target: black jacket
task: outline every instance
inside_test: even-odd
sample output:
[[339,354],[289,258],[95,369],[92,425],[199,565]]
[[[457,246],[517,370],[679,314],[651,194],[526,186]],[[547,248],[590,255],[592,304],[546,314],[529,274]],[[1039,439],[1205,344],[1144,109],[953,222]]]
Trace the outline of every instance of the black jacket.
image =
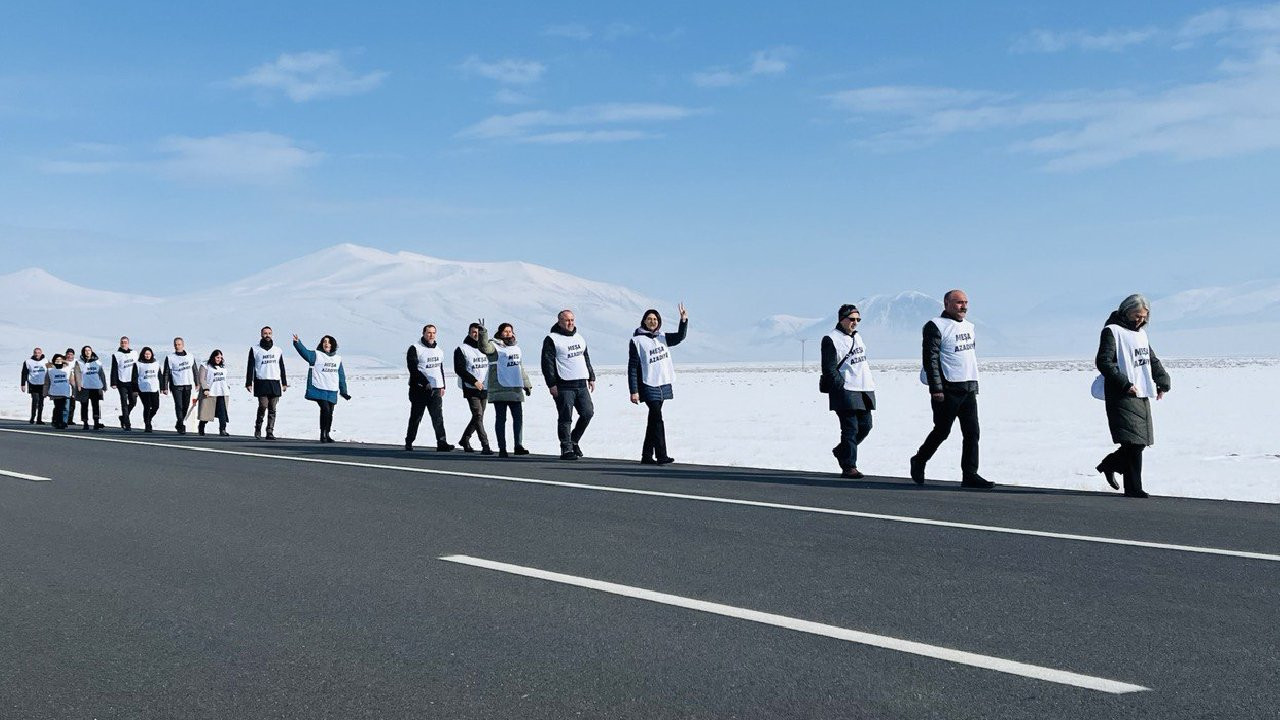
[[[875,409],[875,392],[852,391],[844,390],[841,365],[846,359],[837,353],[833,340],[828,336],[824,335],[820,343],[821,371],[832,389],[828,394],[829,409],[836,412],[870,411]],[[853,334],[857,334],[856,329]]]
[[[549,335],[544,340],[541,353],[541,370],[548,388],[563,383],[580,382],[582,381],[560,381],[556,364],[556,345]],[[589,355],[589,349],[584,349],[583,355],[588,371],[588,382],[594,382],[595,378],[594,370]],[[566,332],[557,321],[550,329],[549,333],[572,337],[577,334],[576,327],[573,332]]]
[[[428,389],[431,387],[428,378],[418,368],[418,357],[416,349],[417,345],[423,341],[420,340],[409,346],[406,355],[406,362],[409,375],[409,384],[410,388]],[[423,343],[425,346],[433,349],[437,347],[439,343],[433,343],[429,344]],[[441,371],[442,378],[447,382],[447,378],[444,371],[443,365]]]

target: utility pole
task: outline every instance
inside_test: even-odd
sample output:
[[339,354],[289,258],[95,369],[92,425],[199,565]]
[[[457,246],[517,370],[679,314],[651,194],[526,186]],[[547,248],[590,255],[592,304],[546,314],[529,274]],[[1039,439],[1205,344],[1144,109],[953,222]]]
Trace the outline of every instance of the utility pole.
[[805,338],[799,338],[799,343],[800,341],[802,351],[801,364],[801,369],[804,370],[805,368],[805,350],[807,339]]

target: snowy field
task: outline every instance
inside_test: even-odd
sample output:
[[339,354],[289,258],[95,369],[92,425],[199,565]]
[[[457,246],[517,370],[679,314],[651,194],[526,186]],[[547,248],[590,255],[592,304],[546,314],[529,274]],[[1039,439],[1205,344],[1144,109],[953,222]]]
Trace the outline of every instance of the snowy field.
[[[1280,358],[1166,359],[1174,390],[1155,406],[1156,444],[1145,454],[1145,488],[1153,494],[1280,503],[1280,406],[1269,394],[1280,378]],[[837,422],[817,388],[817,371],[784,365],[678,366],[675,398],[665,408],[669,450],[678,462],[774,468],[832,473],[838,471],[829,450],[838,440]],[[982,475],[999,484],[1106,491],[1107,487],[1094,466],[1111,447],[1102,403],[1088,394],[1095,371],[1087,361],[1017,359],[984,362],[980,399]],[[861,447],[858,467],[867,474],[906,477],[909,459],[931,426],[927,389],[918,381],[918,361],[876,363],[879,408],[874,416],[874,430]],[[409,409],[405,374],[351,373],[352,402],[338,404],[333,434],[337,440],[401,444]],[[589,457],[638,459],[645,426],[645,407],[629,404],[623,369],[603,368],[595,392],[596,415],[581,446]],[[525,445],[536,453],[557,453],[554,403],[536,376],[534,394],[525,405]],[[303,399],[300,366],[296,362],[289,368],[297,384],[281,402],[277,435],[316,438],[317,406]],[[959,426],[928,467],[929,478],[959,480]],[[251,435],[255,402],[242,388],[231,398],[231,433]],[[444,398],[449,441],[456,443],[469,417],[456,383]],[[0,417],[27,420],[27,401],[12,375],[1,389]],[[169,397],[163,397],[156,429],[171,430],[173,414]],[[104,403],[104,422],[114,427],[119,403],[113,393]],[[423,419],[418,447],[433,446],[429,417]],[[135,427],[141,426],[141,408],[134,412]],[[492,409],[485,418],[492,435]]]

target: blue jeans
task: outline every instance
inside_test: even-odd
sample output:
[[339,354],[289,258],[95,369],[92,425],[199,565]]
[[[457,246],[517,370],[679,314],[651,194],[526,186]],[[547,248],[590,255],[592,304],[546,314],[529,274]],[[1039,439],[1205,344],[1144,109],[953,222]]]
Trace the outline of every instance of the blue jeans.
[[856,468],[857,462],[858,445],[868,435],[872,428],[872,415],[871,411],[843,411],[837,412],[840,425],[840,442],[836,447],[834,453],[842,469]]
[[[558,385],[556,404],[558,412],[558,422],[557,429],[562,453],[573,452],[573,446],[579,442],[594,414],[594,408],[589,389],[585,381],[576,381],[572,383],[563,383]],[[575,408],[578,413],[578,419],[571,429],[572,415]]]

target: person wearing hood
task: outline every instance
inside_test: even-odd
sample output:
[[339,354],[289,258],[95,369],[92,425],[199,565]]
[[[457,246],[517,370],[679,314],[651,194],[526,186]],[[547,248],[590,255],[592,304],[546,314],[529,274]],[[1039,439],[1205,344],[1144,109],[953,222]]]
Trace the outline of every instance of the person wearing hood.
[[506,439],[506,418],[509,410],[511,416],[515,455],[528,455],[529,451],[522,446],[522,412],[524,399],[532,393],[532,384],[522,364],[521,352],[512,324],[504,322],[497,327],[496,341],[486,341],[480,345],[480,350],[484,352],[489,361],[485,386],[491,403],[495,410],[495,428],[500,458],[508,458]]
[[106,374],[101,362],[91,346],[84,345],[76,362],[73,377],[73,385],[76,389],[81,408],[81,419],[84,431],[89,429],[89,417],[91,408],[95,430],[101,430],[105,427],[101,422],[101,410],[100,406],[107,383]]
[[161,367],[151,347],[144,347],[140,352],[137,359],[133,365],[131,381],[137,392],[143,407],[144,432],[149,433],[153,432],[152,421],[159,409],[161,384]]
[[226,429],[229,419],[228,407],[230,395],[231,380],[226,368],[224,354],[216,348],[210,355],[205,365],[201,366],[196,374],[199,391],[197,414],[198,426],[198,434],[204,436],[207,423],[217,419],[219,423],[219,436],[230,436]]
[[37,347],[33,349],[31,357],[25,360],[21,369],[20,389],[30,395],[30,413],[29,424],[36,425],[44,425],[43,415],[45,392],[45,378],[48,368],[48,364],[41,348]]
[[976,489],[990,489],[995,485],[979,475],[978,369],[974,324],[966,319],[969,301],[965,292],[955,289],[946,293],[943,298],[944,312],[923,326],[921,379],[928,387],[930,393],[934,427],[910,462],[910,476],[917,485],[925,483],[925,465],[948,436],[955,421],[959,420],[963,440],[961,461],[962,487]]
[[858,447],[872,429],[872,412],[875,408],[875,387],[862,336],[856,331],[862,317],[855,304],[843,304],[838,310],[836,327],[821,340],[821,352],[822,390],[828,394],[829,409],[837,414],[840,427],[840,442],[831,450],[841,469],[841,476],[850,479],[861,479],[865,476],[857,468]]
[[493,455],[484,425],[483,419],[488,400],[486,384],[489,361],[481,346],[490,344],[484,320],[469,324],[468,334],[460,346],[456,347],[453,356],[453,366],[464,398],[468,403],[471,414],[471,420],[464,430],[459,444],[465,452],[474,452],[469,442],[473,432],[481,441],[481,453],[485,455]]
[[333,415],[339,396],[349,401],[352,397],[348,394],[345,372],[341,356],[337,354],[338,344],[337,339],[330,335],[323,336],[315,351],[307,349],[300,340],[298,334],[293,334],[293,347],[310,367],[307,378],[305,398],[317,403],[320,413],[319,420],[320,442],[325,443],[335,442],[330,435],[333,419]]
[[436,451],[447,452],[453,450],[454,446],[448,443],[443,420],[442,399],[446,389],[444,367],[444,352],[437,342],[437,327],[431,323],[423,326],[421,338],[407,349],[406,360],[409,376],[409,396],[411,408],[404,449],[411,452],[424,411],[429,412],[436,438]]
[[59,429],[67,429],[70,420],[67,405],[73,393],[72,374],[63,355],[55,355],[47,368],[44,376],[42,390],[44,394],[52,398],[54,405],[52,427]]
[[648,408],[647,426],[642,448],[641,463],[662,465],[674,462],[667,449],[662,408],[664,401],[673,399],[674,366],[669,349],[683,341],[687,333],[689,316],[682,302],[678,307],[680,321],[676,334],[661,333],[662,317],[656,309],[646,310],[629,344],[628,381],[631,402],[635,404],[644,403]]
[[176,419],[175,430],[181,435],[185,435],[185,420],[192,403],[192,389],[194,382],[195,365],[194,358],[186,352],[184,339],[176,336],[173,341],[174,351],[165,357],[161,377],[161,393],[172,395]]
[[118,391],[120,400],[121,413],[119,417],[120,427],[126,431],[131,431],[131,413],[139,399],[138,389],[133,380],[133,366],[136,361],[136,357],[130,347],[130,339],[126,336],[122,336],[116,351],[112,353],[110,379],[110,386]]
[[[541,368],[544,379],[557,406],[558,418],[557,430],[561,451],[560,460],[577,460],[583,456],[579,443],[595,411],[590,394],[594,391],[595,375],[590,360],[586,340],[576,331],[576,318],[571,310],[566,309],[558,313],[557,320],[544,340],[541,353]],[[575,408],[579,414],[576,424],[572,424],[572,415]]]
[[1096,468],[1114,490],[1120,488],[1113,475],[1122,474],[1125,497],[1148,498],[1142,486],[1142,452],[1155,442],[1151,410],[1151,397],[1160,400],[1171,388],[1171,378],[1152,349],[1145,329],[1150,317],[1149,301],[1140,294],[1133,294],[1124,299],[1117,310],[1111,313],[1101,333],[1095,364],[1102,377],[1106,413],[1112,441],[1119,444],[1119,448],[1106,456]]
[[254,434],[255,438],[262,438],[264,415],[266,420],[266,440],[273,440],[278,401],[288,386],[283,353],[273,342],[273,330],[269,325],[260,329],[260,340],[258,344],[251,347],[248,354],[245,389],[253,393],[258,402]]

